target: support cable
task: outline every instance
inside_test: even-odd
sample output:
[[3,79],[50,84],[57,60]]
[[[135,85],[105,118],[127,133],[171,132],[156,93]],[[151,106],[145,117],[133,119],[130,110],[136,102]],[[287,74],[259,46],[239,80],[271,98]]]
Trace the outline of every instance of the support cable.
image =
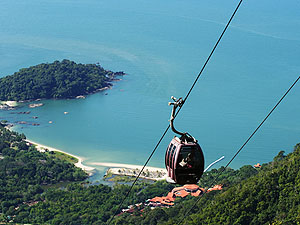
[[[175,115],[174,120],[178,114],[181,110],[182,107],[188,98],[190,94],[200,77],[203,72],[216,49],[225,33],[231,22],[239,8],[243,0],[240,0],[240,1],[234,11],[227,23],[221,34],[218,39],[209,55],[201,69],[199,73],[188,92],[184,100],[182,105],[178,110]],[[113,220],[117,213],[121,208],[124,202],[129,195],[144,169],[152,157],[158,147],[165,136],[170,127],[170,125],[168,125],[168,126],[164,132],[150,155],[136,178],[125,196],[119,205],[113,216],[112,216],[108,222],[108,224],[111,224],[112,220]]]
[[280,99],[277,103],[262,121],[252,133],[239,149],[231,159],[222,170],[218,173],[213,181],[205,190],[204,192],[197,200],[193,205],[185,214],[181,220],[177,224],[177,225],[182,224],[183,221],[186,217],[196,205],[202,197],[206,194],[208,189],[213,186],[219,177],[226,169],[237,156],[250,140],[261,127],[268,118],[282,101],[290,91],[293,88],[300,78],[300,75]]

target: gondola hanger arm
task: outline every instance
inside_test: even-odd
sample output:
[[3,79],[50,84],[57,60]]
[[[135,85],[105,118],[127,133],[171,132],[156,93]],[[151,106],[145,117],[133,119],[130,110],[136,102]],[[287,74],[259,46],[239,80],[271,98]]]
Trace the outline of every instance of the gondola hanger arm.
[[169,122],[170,120],[170,126],[173,132],[181,136],[180,139],[181,141],[186,142],[192,141],[193,142],[197,142],[197,140],[187,132],[181,132],[177,130],[174,126],[174,120],[176,116],[176,111],[178,107],[181,108],[183,106],[184,102],[184,101],[181,97],[178,99],[177,99],[173,96],[171,96],[171,99],[175,102],[169,102],[168,105],[173,105],[171,116]]
[[183,136],[187,134],[182,132],[181,132],[175,129],[174,124],[175,115],[177,107],[181,108],[184,103],[183,99],[181,97],[178,99],[177,99],[173,96],[171,96],[171,99],[175,102],[169,102],[168,105],[173,105],[171,116],[169,122],[170,120],[170,126],[173,132],[177,134]]

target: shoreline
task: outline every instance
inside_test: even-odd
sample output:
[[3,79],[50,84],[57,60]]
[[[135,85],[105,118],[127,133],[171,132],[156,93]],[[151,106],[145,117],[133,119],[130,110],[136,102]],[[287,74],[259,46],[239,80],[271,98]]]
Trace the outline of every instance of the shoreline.
[[[89,164],[93,165],[98,166],[106,168],[106,174],[110,172],[114,175],[125,176],[136,176],[144,166],[131,164],[121,163],[99,162],[94,162]],[[74,157],[79,161],[76,163],[74,163],[75,166],[81,169],[87,173],[90,177],[94,174],[97,169],[95,167],[87,166],[83,165],[84,158],[72,154],[62,150],[45,145],[39,143],[26,138],[24,142],[35,145],[36,149],[41,152],[45,152],[45,150],[58,152]],[[139,178],[154,180],[165,180],[167,177],[167,171],[165,168],[146,166]],[[10,127],[9,130],[13,131],[13,127]]]
[[[143,167],[144,166],[138,165],[129,164],[117,163],[109,163],[99,162],[90,163],[92,164],[92,165],[105,167],[109,168],[106,173],[110,173],[114,175],[123,176],[131,176],[136,177],[140,172]],[[140,176],[140,178],[154,180],[165,180],[167,177],[167,170],[164,168],[146,166]]]
[[[118,77],[128,75],[123,71],[114,72],[109,70],[105,70],[105,72],[111,72],[111,74],[107,76],[108,80],[103,84],[104,86],[93,91],[84,93],[79,93],[75,96],[70,96],[62,98],[39,98],[35,99],[15,100],[0,100],[0,109],[4,109],[5,107],[3,106],[11,107],[9,108],[15,109],[19,104],[20,103],[24,103],[40,101],[45,100],[63,100],[78,99],[82,98],[84,99],[88,96],[96,93],[111,89],[114,85],[113,82],[123,81],[122,80],[121,78],[115,78]],[[38,103],[40,104],[29,104],[29,108],[33,108],[38,107],[43,105],[43,103]]]
[[[119,163],[97,162],[93,162],[95,163],[89,163],[96,166],[106,167],[107,168],[106,173],[110,172],[114,175],[125,176],[134,176],[138,175],[134,173],[135,170],[137,174],[144,167],[140,165],[139,165]],[[86,172],[87,172],[90,177],[94,174],[96,168],[88,166],[85,166],[83,163],[84,159],[83,158],[64,151],[59,149],[44,145],[29,139],[24,140],[28,143],[35,145],[36,149],[41,152],[45,152],[45,150],[60,152],[67,155],[71,156],[77,159],[79,161],[76,163],[74,163],[75,166],[81,169]],[[165,180],[167,176],[167,171],[165,168],[146,166],[144,169],[143,173],[150,173],[150,176],[142,175],[141,173],[140,178],[154,180]]]
[[[114,168],[119,168],[117,167],[132,169],[142,169],[143,166],[139,165],[132,164],[118,163],[101,162],[92,162],[94,163],[90,163],[90,164],[98,166]],[[158,170],[167,170],[164,168],[156,167],[146,166],[145,169]]]
[[76,163],[74,163],[75,166],[82,169],[83,171],[87,172],[89,176],[92,176],[95,169],[95,168],[83,165],[83,158],[80,157],[67,152],[63,151],[62,150],[51,147],[44,145],[41,144],[33,141],[29,139],[24,140],[28,143],[35,145],[36,149],[41,152],[44,152],[45,150],[46,149],[50,151],[53,151],[60,152],[67,155],[71,156],[77,159],[79,161]]

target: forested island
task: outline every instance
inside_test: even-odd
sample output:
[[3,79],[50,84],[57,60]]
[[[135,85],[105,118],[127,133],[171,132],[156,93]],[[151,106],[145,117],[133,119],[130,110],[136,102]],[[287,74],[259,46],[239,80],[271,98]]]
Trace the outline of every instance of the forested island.
[[[244,166],[237,170],[228,168],[215,180],[218,173],[224,169],[223,167],[205,173],[198,184],[201,187],[208,188],[212,181],[223,186],[222,190],[212,191],[202,196],[194,197],[190,195],[183,198],[176,198],[173,208],[160,206],[152,207],[146,204],[148,199],[158,196],[165,196],[176,186],[162,181],[157,181],[151,184],[141,181],[135,185],[121,208],[126,209],[130,205],[130,210],[120,210],[114,218],[111,224],[178,224],[183,218],[183,224],[300,224],[300,171],[300,144],[297,144],[293,152],[287,155],[282,151],[269,163],[263,164],[261,168],[255,168],[249,165]],[[34,146],[29,146],[25,141],[25,135],[10,131],[0,124],[0,198],[1,204],[0,223],[61,224],[106,224],[113,214],[131,186],[117,184],[113,187],[100,184],[90,184],[86,182],[82,182],[87,176],[84,172],[67,161],[61,160],[52,155],[38,152]],[[54,186],[63,182],[70,182],[63,189]],[[191,207],[193,207],[188,216],[184,216]]]
[[20,69],[20,70],[12,75],[0,78],[0,101],[22,101],[40,99],[59,99],[74,98],[77,96],[87,95],[112,86],[111,82],[119,75],[124,75],[124,72],[114,72],[104,69],[98,64],[78,64],[69,60],[65,59],[61,61],[55,61],[52,63],[44,63],[27,68]]

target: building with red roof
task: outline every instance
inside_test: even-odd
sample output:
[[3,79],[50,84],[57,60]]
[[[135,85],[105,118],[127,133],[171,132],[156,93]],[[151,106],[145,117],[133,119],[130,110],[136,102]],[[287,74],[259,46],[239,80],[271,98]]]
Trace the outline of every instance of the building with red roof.
[[192,192],[191,195],[195,197],[197,197],[202,194],[203,191],[201,190],[197,190],[196,192]]
[[256,168],[261,168],[261,165],[258,163],[253,166]]
[[168,199],[168,197],[155,197],[147,201],[150,203],[147,205],[151,206],[155,206],[153,207],[160,206],[170,206],[174,205],[173,201],[175,200],[171,199]]
[[204,191],[204,189],[199,187],[198,185],[194,184],[187,184],[181,187],[177,187],[172,190],[172,194],[173,193],[178,197],[186,197],[188,195],[197,196],[201,195]]
[[212,188],[210,188],[206,191],[208,192],[216,190],[222,190],[222,185],[216,185]]
[[176,197],[182,197],[183,198],[189,195],[189,193],[183,189],[179,191],[178,191],[175,193]]
[[[151,199],[148,199],[146,204],[144,205],[147,205],[151,207],[169,207],[174,205],[174,202],[177,196],[183,198],[189,195],[196,197],[197,197],[204,193],[205,189],[199,187],[198,185],[194,184],[186,184],[186,185],[179,187],[174,187],[172,191],[167,194],[167,196],[159,197],[155,197]],[[222,185],[216,185],[212,188],[210,188],[206,191],[208,192],[216,190],[222,190]],[[133,209],[133,207],[127,207],[130,209],[124,209],[121,214],[125,212],[131,212]],[[139,207],[141,205],[139,204],[135,206]]]

